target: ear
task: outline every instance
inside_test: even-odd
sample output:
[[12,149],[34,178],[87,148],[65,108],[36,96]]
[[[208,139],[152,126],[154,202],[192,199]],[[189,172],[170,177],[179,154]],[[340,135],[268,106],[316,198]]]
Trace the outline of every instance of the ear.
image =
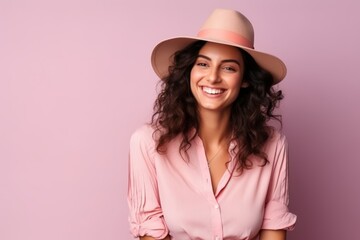
[[247,81],[243,81],[241,85],[241,88],[247,88],[249,85]]

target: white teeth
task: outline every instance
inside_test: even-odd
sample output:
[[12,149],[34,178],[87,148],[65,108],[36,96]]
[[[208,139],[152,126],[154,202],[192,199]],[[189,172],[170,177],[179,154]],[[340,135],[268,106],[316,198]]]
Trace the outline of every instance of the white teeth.
[[215,89],[207,87],[203,87],[203,91],[209,94],[215,94],[213,95],[218,94],[219,94],[223,92],[225,90],[219,89]]

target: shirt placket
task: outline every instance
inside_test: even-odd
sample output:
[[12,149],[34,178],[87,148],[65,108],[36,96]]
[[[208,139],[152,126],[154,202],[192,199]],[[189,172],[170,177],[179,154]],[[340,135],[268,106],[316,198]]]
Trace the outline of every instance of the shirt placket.
[[204,180],[203,191],[208,203],[210,204],[211,229],[212,236],[211,240],[222,240],[223,238],[222,218],[221,213],[221,208],[213,192],[210,173],[203,148],[202,143],[198,143],[200,144],[198,155],[200,159],[200,166],[202,174]]
[[[202,175],[205,179],[204,184],[204,191],[206,195],[207,200],[210,205],[211,218],[212,228],[212,238],[210,239],[217,240],[222,240],[223,238],[222,216],[221,215],[221,206],[213,192],[210,173],[206,159],[204,150],[203,153],[198,154],[204,158],[200,165],[201,167]],[[230,145],[229,150],[231,160],[228,166],[231,172],[235,169],[234,155],[231,150],[235,145],[233,141]],[[220,182],[222,185],[217,186],[220,188],[226,187],[225,186],[230,179],[231,175],[226,172],[224,175],[228,175],[226,179],[221,179],[225,182]]]
[[213,238],[214,240],[218,240],[223,239],[222,225],[221,216],[221,212],[220,205],[216,202],[215,204],[214,202],[211,210],[212,226],[212,232]]

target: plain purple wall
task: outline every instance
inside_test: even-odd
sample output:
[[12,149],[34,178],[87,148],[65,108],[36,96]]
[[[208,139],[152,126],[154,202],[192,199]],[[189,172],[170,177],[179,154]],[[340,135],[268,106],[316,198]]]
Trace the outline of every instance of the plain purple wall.
[[289,240],[326,239],[358,239],[357,225],[360,214],[360,160],[359,156],[360,136],[359,29],[358,1],[304,0],[279,0],[265,1],[243,0],[196,1],[192,0],[172,1],[60,0],[56,1],[40,0],[1,0],[0,5],[0,240],[108,240],[129,239],[126,204],[128,143],[131,132],[140,125],[149,120],[155,95],[156,77],[151,68],[149,58],[153,46],[162,39],[178,35],[193,35],[211,11],[217,7],[232,8],[242,11],[253,23],[256,33],[255,48],[280,56],[288,65],[288,76],[280,86],[287,97],[281,105],[284,122],[284,131],[290,143],[290,159],[291,209],[299,216],[295,232],[289,233]]

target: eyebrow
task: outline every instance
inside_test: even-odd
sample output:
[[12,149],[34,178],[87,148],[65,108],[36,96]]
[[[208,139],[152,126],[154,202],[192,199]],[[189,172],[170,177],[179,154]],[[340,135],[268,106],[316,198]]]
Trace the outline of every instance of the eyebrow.
[[[240,62],[234,59],[225,59],[221,61],[222,63],[233,62],[239,65],[240,66],[241,66]],[[199,54],[198,57],[206,59],[210,61],[213,60],[209,57],[204,55]]]

